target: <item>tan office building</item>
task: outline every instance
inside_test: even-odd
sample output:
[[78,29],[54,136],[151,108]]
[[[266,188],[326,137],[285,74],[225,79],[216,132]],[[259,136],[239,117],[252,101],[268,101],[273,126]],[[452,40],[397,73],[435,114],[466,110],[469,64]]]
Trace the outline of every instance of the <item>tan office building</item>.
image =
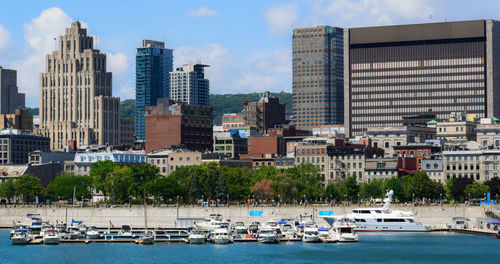
[[118,145],[120,141],[120,121],[119,117],[120,99],[112,96],[112,74],[106,71],[106,55],[93,48],[93,37],[87,35],[87,29],[81,27],[80,22],[73,22],[70,28],[67,28],[64,36],[60,36],[58,41],[59,49],[46,56],[46,72],[40,74],[40,128],[35,132],[51,139],[50,148],[54,150],[62,148],[69,144],[76,146],[97,144],[102,145]]

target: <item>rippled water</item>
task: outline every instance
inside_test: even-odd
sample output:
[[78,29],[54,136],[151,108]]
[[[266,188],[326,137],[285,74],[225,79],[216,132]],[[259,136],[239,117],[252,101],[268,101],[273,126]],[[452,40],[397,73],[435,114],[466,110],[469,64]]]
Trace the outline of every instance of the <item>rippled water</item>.
[[447,233],[360,233],[360,242],[356,244],[304,244],[299,242],[273,245],[253,243],[236,243],[228,245],[195,245],[158,243],[152,246],[129,244],[73,244],[13,246],[10,243],[8,230],[0,230],[0,263],[178,263],[313,263],[324,262],[347,263],[500,263],[500,240],[485,236],[481,236]]

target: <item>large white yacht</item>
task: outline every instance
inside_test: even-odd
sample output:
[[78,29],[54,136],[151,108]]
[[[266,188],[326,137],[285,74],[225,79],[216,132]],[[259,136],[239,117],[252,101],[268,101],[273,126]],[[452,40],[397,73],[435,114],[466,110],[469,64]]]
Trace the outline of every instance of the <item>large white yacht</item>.
[[222,216],[219,214],[212,214],[211,213],[210,218],[206,218],[203,222],[195,222],[194,224],[196,229],[200,231],[213,231],[218,228],[219,228],[222,222]]
[[418,222],[415,222],[415,215],[410,211],[391,211],[389,208],[394,193],[391,189],[386,195],[387,196],[384,200],[384,206],[381,208],[363,208],[353,209],[353,213],[349,214],[336,216],[319,216],[321,217],[332,226],[337,219],[342,218],[354,219],[356,226],[354,230],[360,232],[374,232],[387,231],[392,232],[396,231],[409,232],[417,232],[428,231],[431,229],[427,226],[425,226]]
[[358,242],[358,236],[354,230],[356,227],[356,225],[352,219],[346,218],[338,218],[333,224],[332,228],[329,231],[329,235],[330,239],[336,240],[338,242]]

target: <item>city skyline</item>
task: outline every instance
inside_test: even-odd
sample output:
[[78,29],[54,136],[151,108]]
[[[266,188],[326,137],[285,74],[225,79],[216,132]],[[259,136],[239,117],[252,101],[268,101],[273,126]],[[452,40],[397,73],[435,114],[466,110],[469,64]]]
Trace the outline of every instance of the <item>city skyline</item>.
[[187,63],[200,61],[211,66],[207,71],[207,76],[210,80],[213,93],[261,92],[266,90],[292,92],[291,79],[291,33],[293,28],[327,25],[347,28],[351,27],[419,23],[480,19],[485,18],[499,18],[498,3],[491,1],[484,2],[481,6],[463,1],[442,1],[431,5],[429,1],[386,1],[278,1],[271,3],[263,1],[248,3],[234,3],[230,1],[167,3],[152,1],[140,6],[118,5],[114,1],[96,4],[80,5],[58,1],[39,1],[31,3],[29,10],[20,9],[20,3],[4,2],[0,15],[0,66],[18,71],[18,85],[21,92],[26,93],[26,106],[38,107],[39,73],[43,72],[44,56],[54,48],[54,38],[58,38],[72,21],[77,20],[90,29],[89,34],[97,37],[97,48],[108,55],[108,67],[113,74],[114,94],[119,94],[122,100],[135,97],[135,49],[140,40],[147,38],[166,42],[167,47],[174,49],[174,67]]

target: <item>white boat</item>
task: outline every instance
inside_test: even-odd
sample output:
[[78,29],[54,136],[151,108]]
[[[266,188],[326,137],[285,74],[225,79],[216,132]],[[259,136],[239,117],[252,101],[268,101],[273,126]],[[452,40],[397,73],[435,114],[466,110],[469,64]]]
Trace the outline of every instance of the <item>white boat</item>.
[[10,232],[10,238],[12,238],[12,237],[16,231],[22,230],[26,230],[29,228],[25,225],[13,225],[12,230]]
[[264,227],[259,230],[259,231],[257,239],[259,243],[274,243],[278,242],[278,238],[276,230],[272,228],[268,227]]
[[68,239],[77,239],[81,238],[81,233],[79,228],[77,227],[71,226],[67,228],[66,235]]
[[317,226],[314,224],[309,224],[304,226],[304,230],[302,234],[302,241],[305,242],[311,243],[312,242],[319,242],[319,232]]
[[[384,231],[395,232],[393,231],[402,232],[421,232],[430,230],[429,226],[425,226],[420,223],[415,221],[415,215],[410,211],[390,211],[390,204],[394,193],[391,189],[386,195],[387,196],[384,200],[385,204],[382,208],[362,208],[354,209],[352,213],[340,216],[345,218],[354,219],[356,226],[354,230],[358,232],[379,232]],[[332,226],[335,220],[338,216],[320,216]]]
[[139,237],[139,239],[135,242],[138,244],[149,245],[154,244],[154,237],[152,233],[150,232],[149,232]]
[[57,230],[51,229],[49,230],[45,230],[43,237],[43,243],[46,244],[59,244],[60,242],[60,236]]
[[248,232],[253,235],[257,234],[260,228],[260,223],[258,222],[252,222],[249,226],[248,228]]
[[48,223],[43,223],[41,228],[40,235],[41,236],[43,237],[45,233],[45,231],[49,230],[53,230],[54,228],[50,225],[46,224]]
[[95,226],[91,226],[87,231],[86,233],[86,237],[89,239],[98,239],[100,235],[98,230]]
[[67,224],[65,223],[59,223],[55,225],[57,226],[56,227],[55,229],[60,233],[61,233],[65,232],[67,228]]
[[235,225],[235,233],[238,234],[248,234],[248,229],[243,222],[236,222]]
[[20,229],[15,231],[11,238],[11,241],[12,245],[25,245],[32,240],[32,238],[31,231],[26,229]]
[[293,239],[297,238],[297,235],[295,227],[291,224],[287,223],[281,225],[281,234],[283,238],[288,239]]
[[42,220],[39,216],[39,214],[27,214],[27,221],[26,225],[31,231],[31,233],[35,235],[40,234],[42,226]]
[[188,238],[188,240],[190,244],[204,244],[206,241],[206,234],[201,231],[197,230],[193,230],[189,233]]
[[228,244],[232,242],[232,235],[229,229],[227,228],[218,228],[214,230],[214,231],[211,235],[211,239],[213,243],[218,244]]
[[211,217],[210,218],[206,218],[203,222],[195,222],[194,224],[196,229],[200,231],[213,231],[218,228],[219,228],[222,221],[222,216],[219,214],[213,214],[209,216]]
[[329,231],[330,234],[332,239],[336,240],[338,242],[358,242],[358,236],[355,230],[356,226],[356,225],[353,219],[351,219],[344,217],[338,217],[333,223],[333,225]]
[[132,236],[132,230],[130,226],[128,225],[122,225],[122,226],[118,234],[118,235],[123,236]]

